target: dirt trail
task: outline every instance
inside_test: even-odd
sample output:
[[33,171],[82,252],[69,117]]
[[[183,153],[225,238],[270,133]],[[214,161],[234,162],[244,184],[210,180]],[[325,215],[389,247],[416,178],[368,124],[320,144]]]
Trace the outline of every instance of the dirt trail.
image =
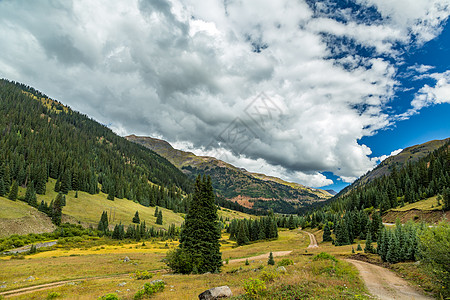
[[[267,260],[269,257],[270,253],[260,255],[246,258],[235,259],[229,260],[229,263],[245,262],[248,258],[249,262],[251,260]],[[284,256],[289,254],[293,251],[279,251],[277,252],[272,252],[274,258],[275,257]]]
[[[17,289],[1,292],[0,291],[0,296],[4,296],[6,298],[17,296],[43,290],[51,289],[52,288],[62,286],[66,284],[74,283],[82,281],[90,280],[103,279],[107,279],[125,277],[130,276],[129,272],[124,274],[120,274],[108,276],[98,276],[94,277],[82,278],[70,280],[61,281],[50,283],[32,286]],[[158,271],[163,271],[162,269]],[[155,272],[157,271],[152,271]]]
[[319,247],[316,239],[314,235],[315,234],[312,234],[308,232],[304,231],[304,232],[308,234],[310,239],[310,246],[309,244],[308,248],[317,248]]
[[380,299],[387,300],[393,299],[398,300],[409,300],[413,299],[418,300],[424,300],[433,299],[422,294],[414,289],[404,280],[388,269],[368,263],[356,260],[346,259],[346,261],[352,263],[358,270],[362,279],[363,279],[370,293]]

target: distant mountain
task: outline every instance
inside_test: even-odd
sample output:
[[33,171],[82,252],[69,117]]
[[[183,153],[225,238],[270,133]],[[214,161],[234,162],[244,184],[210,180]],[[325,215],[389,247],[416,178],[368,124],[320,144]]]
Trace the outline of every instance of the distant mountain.
[[339,192],[334,191],[336,190],[331,189],[327,189],[324,191],[326,191],[332,195],[333,195],[333,196],[337,194]]
[[211,176],[214,187],[218,196],[231,201],[236,202],[245,207],[264,210],[268,209],[272,209],[276,212],[285,213],[293,213],[304,207],[314,203],[329,199],[332,195],[326,191],[318,189],[309,188],[297,183],[287,182],[281,179],[263,174],[249,172],[213,157],[197,156],[191,152],[187,152],[175,149],[166,141],[154,138],[131,135],[126,137],[130,141],[140,144],[154,151],[168,160],[188,175],[194,177],[198,174],[206,174]]
[[372,170],[362,176],[352,184],[341,191],[337,195],[338,197],[342,196],[346,194],[350,191],[359,187],[362,187],[366,185],[376,179],[390,174],[395,167],[397,171],[404,167],[407,163],[411,162],[415,162],[428,155],[448,142],[450,138],[447,138],[442,140],[433,140],[422,144],[416,145],[406,148],[396,155],[389,157],[383,161],[376,167]]

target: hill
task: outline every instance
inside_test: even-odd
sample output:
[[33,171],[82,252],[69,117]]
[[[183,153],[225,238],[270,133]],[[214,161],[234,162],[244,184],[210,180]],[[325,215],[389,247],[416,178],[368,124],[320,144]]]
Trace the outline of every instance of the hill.
[[400,170],[409,163],[416,162],[422,158],[425,157],[448,142],[450,138],[440,140],[434,140],[421,144],[408,147],[401,151],[399,154],[389,157],[383,161],[376,167],[361,177],[352,184],[337,194],[337,197],[340,197],[355,189],[366,185],[378,178],[391,174],[393,169]]
[[[184,214],[174,212],[165,208],[158,207],[158,210],[162,211],[163,217],[163,225],[156,224],[156,218],[154,215],[156,207],[146,207],[136,202],[125,199],[118,199],[111,201],[107,199],[107,194],[100,192],[94,195],[84,192],[78,192],[78,197],[75,197],[75,191],[70,191],[66,196],[66,204],[62,210],[62,221],[72,223],[81,224],[85,227],[91,226],[96,228],[103,211],[107,211],[109,218],[111,231],[115,224],[131,225],[133,216],[137,210],[139,212],[140,220],[146,222],[147,226],[152,226],[158,229],[168,229],[170,224],[174,224],[179,228],[184,221]],[[8,236],[12,234],[21,234],[51,232],[57,227],[52,224],[50,217],[33,207],[22,201],[12,201],[4,197],[0,197],[0,238]],[[55,199],[58,193],[53,190],[56,180],[50,179],[46,186],[46,195],[37,195],[37,199],[39,203],[43,201],[49,204]],[[222,208],[218,209],[218,215],[224,219],[234,219],[251,218],[252,216],[244,213]],[[22,200],[25,195],[26,189],[21,187],[19,189],[19,198]]]
[[310,204],[323,201],[331,197],[331,194],[322,190],[306,187],[297,183],[287,182],[281,179],[263,174],[249,172],[213,157],[201,156],[197,156],[191,152],[187,152],[175,149],[167,142],[159,139],[132,135],[125,137],[130,141],[140,144],[154,151],[171,162],[181,170],[193,178],[198,174],[206,174],[211,176],[214,188],[218,196],[237,203],[248,208],[252,208],[258,210],[264,210],[271,209],[276,212],[285,213],[293,213]]
[[149,149],[128,141],[112,132],[109,128],[75,111],[29,86],[4,80],[0,81],[0,175],[0,196],[7,195],[14,185],[25,187],[32,186],[37,194],[46,195],[46,185],[50,178],[56,180],[54,190],[66,194],[70,191],[79,191],[94,195],[100,192],[107,194],[109,199],[126,199],[135,201],[145,206],[158,206],[182,212],[186,209],[186,196],[191,190],[191,180],[167,160]]

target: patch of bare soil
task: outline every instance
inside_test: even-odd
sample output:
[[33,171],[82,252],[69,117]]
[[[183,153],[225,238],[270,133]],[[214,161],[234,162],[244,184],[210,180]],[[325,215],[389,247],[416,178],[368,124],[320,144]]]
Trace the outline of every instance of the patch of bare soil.
[[0,237],[3,237],[15,234],[23,235],[31,233],[35,233],[52,232],[56,227],[52,223],[49,217],[40,211],[36,211],[30,210],[26,216],[20,218],[14,219],[0,219]]
[[398,211],[392,210],[387,212],[382,218],[383,222],[390,223],[394,223],[398,217],[403,224],[410,220],[417,222],[438,223],[444,219],[450,220],[450,211],[445,212],[438,210],[426,210],[412,209],[405,211]]
[[409,300],[413,299],[418,300],[434,299],[424,295],[410,286],[405,280],[397,276],[396,274],[389,270],[380,266],[357,260],[350,259],[346,259],[346,261],[352,263],[358,270],[362,279],[363,279],[370,293],[380,299],[387,300],[393,299],[398,300]]

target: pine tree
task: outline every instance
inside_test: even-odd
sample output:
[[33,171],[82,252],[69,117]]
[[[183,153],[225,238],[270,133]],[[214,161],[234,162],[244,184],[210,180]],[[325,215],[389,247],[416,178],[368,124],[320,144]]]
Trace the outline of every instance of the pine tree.
[[25,196],[25,200],[30,206],[37,207],[37,200],[36,193],[35,191],[33,182],[31,182],[27,187]]
[[61,185],[60,190],[63,194],[67,194],[71,189],[71,175],[69,170],[66,170],[63,175],[61,181]]
[[362,251],[362,248],[359,242],[357,245],[356,251]]
[[55,225],[59,226],[61,224],[62,212],[62,203],[63,199],[62,199],[64,195],[60,192],[57,196],[53,203],[52,207],[51,205],[52,215],[52,221]]
[[239,246],[244,245],[249,243],[249,238],[247,234],[246,227],[244,220],[242,220],[239,222],[238,233],[237,231],[236,241]]
[[323,242],[332,241],[331,232],[328,222],[325,225],[323,235]]
[[106,211],[103,211],[101,218],[98,225],[97,229],[105,234],[109,231],[109,229],[108,216]]
[[273,257],[273,253],[271,252],[270,252],[268,261],[268,265],[275,265],[275,262]]
[[75,198],[78,198],[78,191],[76,191],[75,194]]
[[156,220],[156,224],[161,225],[163,224],[163,219],[162,210],[159,210],[158,216]]
[[294,221],[294,217],[291,215],[289,218],[287,227],[288,227],[289,230],[292,230],[296,228],[296,225]]
[[156,206],[154,214],[154,217],[158,217],[158,206]]
[[8,199],[15,201],[17,199],[18,195],[18,184],[16,180],[14,180],[12,184],[11,189],[8,195]]
[[112,200],[112,202],[115,198],[115,195],[114,188],[110,188],[110,190],[107,197],[108,200]]
[[137,210],[132,220],[133,223],[139,224],[140,222],[139,214]]
[[194,188],[194,192],[181,234],[180,239],[180,246],[175,252],[171,252],[168,256],[168,264],[175,272],[184,273],[191,273],[195,268],[200,273],[221,271],[222,263],[219,241],[221,237],[220,228],[218,224],[217,208],[215,204],[215,199],[210,177],[207,178],[198,176]]
[[0,177],[0,196],[4,196],[6,194],[6,190],[4,182],[3,183],[3,178]]
[[443,205],[444,205],[443,209],[446,210],[450,210],[450,188],[448,187],[443,190],[442,198],[443,196]]
[[364,252],[367,253],[375,253],[375,250],[372,244],[372,236],[370,231],[367,232],[367,233],[365,245]]

